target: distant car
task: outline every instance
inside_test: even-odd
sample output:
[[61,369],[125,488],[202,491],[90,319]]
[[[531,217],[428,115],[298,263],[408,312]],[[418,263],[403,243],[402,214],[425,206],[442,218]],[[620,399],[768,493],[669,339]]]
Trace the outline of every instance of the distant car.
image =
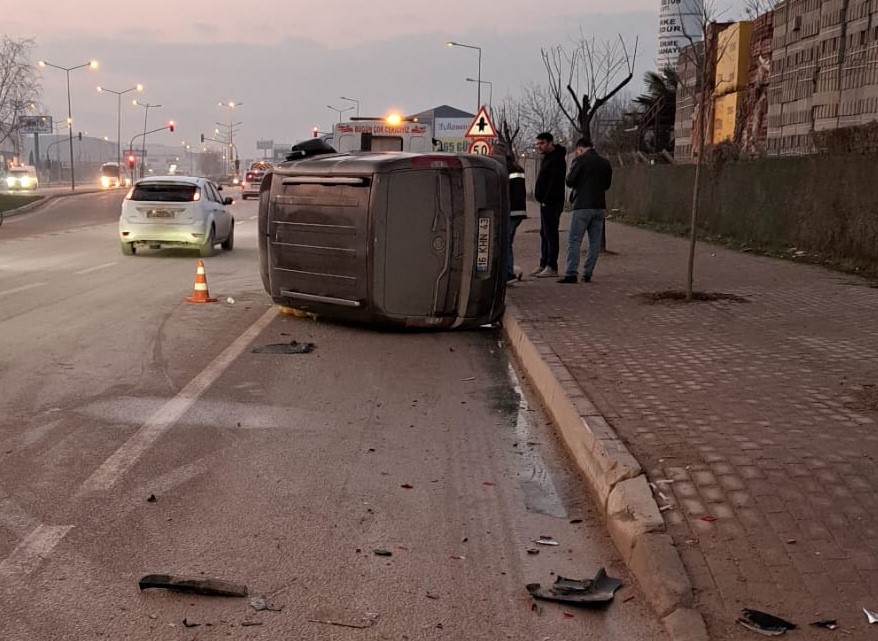
[[119,226],[121,250],[124,255],[134,255],[139,247],[159,248],[164,247],[196,247],[203,257],[213,256],[217,243],[226,251],[233,250],[235,221],[228,208],[233,202],[232,198],[222,196],[214,183],[204,178],[176,176],[161,176],[142,179],[136,182],[127,195],[122,205]]
[[250,197],[258,197],[262,180],[266,172],[262,170],[251,170],[246,173],[242,185],[242,199],[245,200]]
[[124,171],[118,163],[114,162],[103,163],[100,169],[100,184],[103,189],[118,188],[130,185],[130,179],[127,179]]
[[35,167],[31,166],[17,166],[9,169],[7,174],[6,181],[7,188],[11,191],[16,190],[36,190],[39,186],[39,181]]

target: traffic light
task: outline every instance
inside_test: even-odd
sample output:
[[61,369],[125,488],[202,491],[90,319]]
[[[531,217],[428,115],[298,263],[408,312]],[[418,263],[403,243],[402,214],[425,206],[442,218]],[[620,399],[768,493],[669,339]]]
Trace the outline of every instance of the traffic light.
[[169,120],[168,127],[169,131],[173,133],[175,130],[175,123],[172,119],[170,122]]
[[201,143],[204,143],[205,141],[205,137],[203,133],[201,133],[200,136]]
[[317,126],[313,127],[312,134],[314,138],[317,138],[319,133],[319,130]]
[[128,166],[131,170],[135,168],[136,159],[134,155],[130,154],[128,157]]

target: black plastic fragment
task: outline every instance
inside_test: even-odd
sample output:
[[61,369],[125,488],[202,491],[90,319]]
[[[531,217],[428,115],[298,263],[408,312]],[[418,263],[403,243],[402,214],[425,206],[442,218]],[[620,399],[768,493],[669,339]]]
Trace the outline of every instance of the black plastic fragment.
[[744,615],[736,620],[738,624],[750,630],[766,636],[779,636],[783,634],[787,631],[797,629],[797,625],[781,618],[761,611],[746,608],[742,611]]
[[544,589],[537,583],[528,584],[526,588],[533,598],[575,605],[590,606],[605,604],[613,600],[615,591],[623,585],[620,580],[608,576],[604,568],[601,568],[593,579],[577,580],[558,576],[555,582],[550,588]]
[[163,574],[153,574],[142,577],[139,582],[140,590],[155,588],[206,596],[247,597],[247,590],[246,586],[216,579],[204,578],[179,577]]
[[313,352],[316,347],[314,343],[310,342],[300,343],[294,340],[288,343],[271,344],[258,347],[251,350],[254,353],[287,354],[305,354]]

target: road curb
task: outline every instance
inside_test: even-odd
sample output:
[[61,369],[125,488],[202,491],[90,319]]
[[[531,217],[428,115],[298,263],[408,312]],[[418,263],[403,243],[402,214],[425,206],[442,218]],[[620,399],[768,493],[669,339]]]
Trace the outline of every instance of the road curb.
[[40,199],[17,208],[9,210],[3,212],[3,216],[6,218],[26,213],[45,205],[54,200],[63,197],[84,195],[97,193],[101,193],[103,190],[87,190],[85,191],[77,191],[73,192],[56,194],[40,195]]
[[665,524],[641,466],[605,419],[587,397],[559,357],[533,328],[524,329],[519,319],[521,315],[514,305],[508,305],[501,325],[508,344],[529,381],[536,391],[578,468],[582,473],[606,520],[608,531],[622,558],[642,588],[647,599],[673,641],[708,641],[709,637],[702,615],[693,608],[694,599],[692,585],[672,538],[666,532]]

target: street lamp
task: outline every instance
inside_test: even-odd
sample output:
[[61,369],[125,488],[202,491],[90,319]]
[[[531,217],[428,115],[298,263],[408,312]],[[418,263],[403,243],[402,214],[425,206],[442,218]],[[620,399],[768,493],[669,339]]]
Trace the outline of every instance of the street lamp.
[[360,101],[357,99],[355,99],[343,96],[340,96],[340,99],[356,103],[356,116],[359,117],[360,115]]
[[37,63],[41,68],[50,67],[66,72],[67,88],[68,116],[67,120],[69,137],[69,146],[71,169],[71,190],[75,191],[75,177],[73,153],[72,118],[72,111],[70,91],[70,72],[82,68],[98,69],[98,62],[94,60],[72,67],[64,67],[42,60]]
[[142,149],[140,168],[140,177],[142,178],[144,174],[146,151],[146,139],[149,108],[161,108],[162,104],[153,104],[146,102],[142,102],[135,99],[131,101],[133,105],[145,108],[145,112],[143,132]]
[[233,110],[243,105],[243,102],[229,101],[225,102],[219,101],[218,106],[229,108],[229,146],[234,148],[235,152],[235,157],[233,162],[235,175],[237,175],[239,171],[239,159],[237,153],[237,149],[234,145],[233,140],[233,127],[242,123],[233,123]]
[[477,94],[477,100],[478,104],[476,109],[476,113],[482,107],[481,100],[481,69],[482,47],[450,41],[445,44],[449,47],[459,47],[477,50],[478,52],[478,64],[477,87],[478,85]]
[[117,161],[121,169],[122,164],[121,157],[121,101],[122,95],[126,94],[132,91],[143,92],[143,84],[136,84],[138,85],[122,91],[116,91],[99,85],[96,90],[100,93],[110,93],[116,95],[118,100],[117,109]]
[[337,108],[327,104],[327,108],[331,110],[336,111],[338,114],[339,120],[339,124],[342,120],[342,114],[355,108],[353,106],[345,108]]
[[493,92],[493,85],[491,81],[481,80],[476,79],[467,77],[465,81],[472,82],[477,82],[481,84],[485,84],[489,86],[489,107],[490,111],[493,111],[493,98],[492,100]]

